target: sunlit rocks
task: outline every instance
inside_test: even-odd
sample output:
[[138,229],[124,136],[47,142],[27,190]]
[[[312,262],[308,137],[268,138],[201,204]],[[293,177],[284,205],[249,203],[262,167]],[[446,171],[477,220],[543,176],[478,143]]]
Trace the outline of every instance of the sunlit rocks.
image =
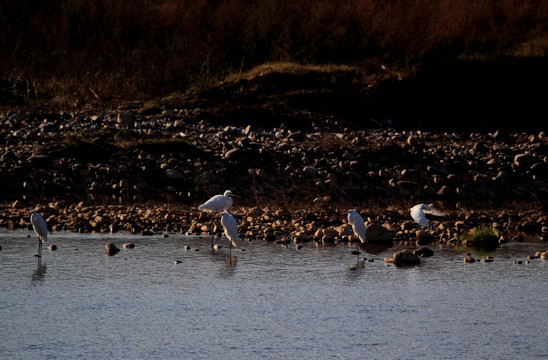
[[259,207],[253,207],[248,211],[248,215],[254,217],[259,217],[263,215],[264,213],[264,211]]
[[[342,211],[332,208],[352,204],[359,199],[372,199],[367,204],[371,224],[377,222],[394,234],[393,241],[422,246],[431,243],[415,237],[416,226],[410,221],[405,200],[417,199],[448,204],[452,217],[434,221],[428,232],[444,246],[458,246],[457,236],[471,228],[495,222],[507,241],[525,241],[519,232],[526,231],[527,238],[539,234],[548,240],[548,221],[536,204],[546,197],[547,137],[521,133],[506,133],[503,139],[480,133],[445,133],[376,128],[357,130],[317,114],[308,114],[310,129],[296,129],[276,124],[241,129],[226,119],[217,125],[214,113],[198,107],[181,110],[167,109],[168,116],[151,115],[144,112],[123,110],[49,114],[46,123],[43,116],[7,114],[1,119],[0,138],[5,139],[0,155],[1,184],[8,206],[1,209],[0,227],[27,228],[30,224],[25,210],[36,204],[44,194],[64,202],[51,207],[44,201],[48,224],[58,230],[81,232],[125,232],[133,234],[165,234],[172,231],[191,234],[210,233],[218,222],[209,214],[201,213],[193,208],[206,196],[229,188],[241,197],[232,210],[242,221],[242,236],[256,240],[272,240],[271,233],[280,239],[281,231],[296,243],[314,240],[321,244],[322,237],[327,236],[339,241],[352,234]],[[489,208],[489,212],[472,214],[467,210],[505,202],[513,204],[525,204],[526,208]],[[29,159],[34,155],[49,156],[49,167],[34,166]],[[374,242],[375,232],[370,228],[367,241]],[[394,214],[386,215],[386,204]],[[55,129],[55,133],[43,133],[47,129]],[[297,121],[307,126],[307,120]],[[326,228],[337,233],[325,233]]]
[[243,150],[239,148],[234,148],[228,151],[224,154],[224,158],[228,160],[237,160],[244,156],[244,150]]
[[538,224],[534,221],[526,221],[520,226],[520,230],[527,233],[535,233],[539,231],[539,228]]
[[276,236],[273,230],[274,229],[266,229],[264,232],[264,240],[271,242],[272,242],[276,240]]
[[336,242],[334,238],[329,236],[324,235],[321,239],[322,244],[332,246],[336,244]]
[[135,248],[135,244],[130,242],[126,243],[124,243],[123,246],[123,248],[127,249],[131,249]]
[[169,168],[165,170],[165,172],[166,178],[169,180],[176,181],[180,181],[184,180],[184,176],[181,172],[176,169],[170,168]]
[[324,229],[318,229],[318,230],[321,234],[321,236],[326,236],[334,238],[338,236],[339,234],[336,229],[326,228]]
[[287,210],[283,209],[280,209],[275,211],[274,215],[279,219],[287,220],[291,218],[291,212]]
[[309,177],[313,177],[317,175],[318,173],[318,169],[310,166],[307,166],[302,169],[304,170],[302,170],[305,175]]
[[350,224],[346,223],[345,223],[340,226],[334,228],[334,229],[337,233],[337,235],[341,238],[342,238],[354,235],[353,234],[352,226]]
[[511,239],[514,241],[519,243],[524,242],[525,239],[523,235],[522,234],[518,234],[516,235]]
[[366,235],[367,243],[373,244],[384,245],[391,245],[393,242],[393,234],[383,226],[377,223],[373,223],[366,227]]
[[37,153],[38,154],[34,154],[28,159],[31,164],[36,167],[45,168],[49,167],[50,163],[50,158],[49,156],[45,154]]
[[420,248],[413,251],[414,254],[421,257],[429,257],[433,256],[434,253],[432,249],[425,247],[420,247]]
[[48,248],[49,248],[50,251],[53,251],[57,250],[57,246],[53,244],[50,244]]
[[111,243],[107,243],[105,246],[106,250],[106,255],[111,256],[112,256],[118,253],[120,250],[115,244]]
[[281,239],[277,239],[275,242],[276,244],[287,245],[291,243],[291,240],[287,238],[283,237]]
[[532,163],[533,159],[531,155],[529,154],[519,154],[514,156],[514,165],[521,168],[529,167]]
[[420,229],[422,230],[417,230],[416,235],[416,244],[420,246],[422,245],[426,245],[431,244],[434,240],[434,236],[428,231],[424,230]]
[[46,219],[46,223],[51,226],[56,224],[58,223],[58,219],[57,215],[51,215]]
[[384,260],[385,263],[391,263],[397,266],[412,266],[420,264],[420,257],[412,252],[409,248],[395,252],[392,258],[385,257]]
[[447,197],[449,197],[453,195],[454,194],[454,190],[448,185],[443,185],[437,192],[436,194],[440,196]]
[[418,145],[418,143],[416,137],[414,135],[410,135],[407,139],[407,141],[406,141],[409,146],[414,147]]
[[469,256],[467,256],[463,258],[463,262],[466,263],[475,263],[476,261],[473,257]]

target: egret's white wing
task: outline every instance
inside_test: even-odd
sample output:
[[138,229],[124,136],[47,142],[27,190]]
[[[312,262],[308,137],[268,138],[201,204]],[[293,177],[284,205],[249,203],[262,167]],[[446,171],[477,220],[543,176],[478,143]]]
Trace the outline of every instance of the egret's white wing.
[[206,202],[198,207],[200,210],[211,211],[220,211],[228,209],[232,204],[232,199],[223,195],[215,195]]
[[423,208],[422,204],[420,204],[413,207],[410,212],[412,217],[420,226],[425,227],[429,226],[429,224],[425,215],[422,208]]
[[38,236],[40,240],[44,243],[47,241],[47,236],[48,232],[47,225],[45,221],[42,216],[37,213],[32,213],[31,218],[31,222],[33,226],[34,230]]
[[425,213],[431,214],[437,216],[445,216],[445,213],[438,209],[433,206],[428,207],[430,208],[424,208],[423,211]]
[[235,219],[231,214],[223,212],[222,215],[221,219],[221,223],[225,231],[225,234],[227,238],[231,241],[233,246],[235,247],[237,246],[236,241],[238,238],[238,228],[237,223]]

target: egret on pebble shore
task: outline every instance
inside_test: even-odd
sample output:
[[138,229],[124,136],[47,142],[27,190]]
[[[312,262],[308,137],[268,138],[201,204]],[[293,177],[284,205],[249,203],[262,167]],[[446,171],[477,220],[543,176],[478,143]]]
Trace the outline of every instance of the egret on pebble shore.
[[[223,194],[219,194],[212,197],[207,201],[198,207],[201,211],[212,212],[214,213],[213,217],[218,212],[225,211],[231,208],[233,204],[232,193],[230,190],[226,190]],[[211,245],[213,248],[213,241],[214,235],[212,232]]]

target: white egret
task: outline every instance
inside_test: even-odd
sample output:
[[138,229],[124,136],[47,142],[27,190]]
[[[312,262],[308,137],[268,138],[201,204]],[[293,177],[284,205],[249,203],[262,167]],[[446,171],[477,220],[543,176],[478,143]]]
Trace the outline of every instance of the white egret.
[[[217,212],[225,211],[232,207],[233,204],[232,193],[230,190],[226,190],[223,194],[219,194],[212,197],[207,201],[203,204],[201,204],[198,208],[203,211],[210,212],[214,213],[213,218]],[[213,241],[214,235],[212,232],[211,245],[213,248]]]
[[437,216],[444,216],[445,214],[434,206],[434,204],[418,204],[411,208],[410,213],[415,222],[419,224],[422,227],[428,227],[429,223],[426,217],[426,214],[431,214]]
[[[366,230],[364,221],[360,214],[354,209],[348,210],[348,220],[352,227],[354,233],[359,239],[362,243],[366,243]],[[356,242],[357,251],[356,252],[359,258],[359,246]]]
[[221,213],[221,223],[224,229],[225,234],[228,239],[231,243],[230,248],[230,257],[231,255],[231,250],[233,246],[237,247],[236,241],[238,238],[238,228],[237,223],[234,217],[229,213],[226,210]]
[[43,217],[34,210],[33,209],[30,218],[30,220],[35,232],[38,237],[38,255],[35,256],[41,257],[42,249],[42,243],[46,243],[48,232],[47,225]]
[[222,211],[227,210],[233,206],[232,192],[230,190],[226,190],[223,194],[216,195],[212,197],[206,202],[198,207],[201,210],[211,212],[218,212]]

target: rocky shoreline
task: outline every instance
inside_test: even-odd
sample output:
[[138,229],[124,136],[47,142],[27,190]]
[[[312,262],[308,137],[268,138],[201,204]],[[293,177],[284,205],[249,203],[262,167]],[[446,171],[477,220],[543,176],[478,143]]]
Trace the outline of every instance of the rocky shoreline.
[[397,242],[416,242],[421,233],[409,216],[409,208],[417,203],[436,203],[448,216],[435,219],[427,237],[443,245],[454,246],[458,233],[485,223],[501,231],[503,241],[519,240],[518,231],[546,237],[548,230],[548,136],[544,133],[479,132],[473,133],[415,131],[392,129],[389,122],[378,122],[378,127],[366,129],[348,127],[325,115],[311,114],[308,129],[281,123],[274,127],[234,126],[221,124],[204,109],[177,108],[162,110],[136,107],[132,109],[111,111],[5,114],[0,116],[0,136],[3,140],[0,161],[0,183],[2,202],[0,206],[0,228],[30,228],[28,213],[33,208],[42,213],[52,231],[101,232],[125,231],[143,235],[175,232],[197,234],[209,232],[211,218],[197,210],[197,206],[211,196],[229,189],[238,195],[231,211],[238,219],[241,238],[283,242],[318,241],[329,242],[347,239],[352,233],[345,216],[348,209],[356,207],[369,224],[379,224]]

